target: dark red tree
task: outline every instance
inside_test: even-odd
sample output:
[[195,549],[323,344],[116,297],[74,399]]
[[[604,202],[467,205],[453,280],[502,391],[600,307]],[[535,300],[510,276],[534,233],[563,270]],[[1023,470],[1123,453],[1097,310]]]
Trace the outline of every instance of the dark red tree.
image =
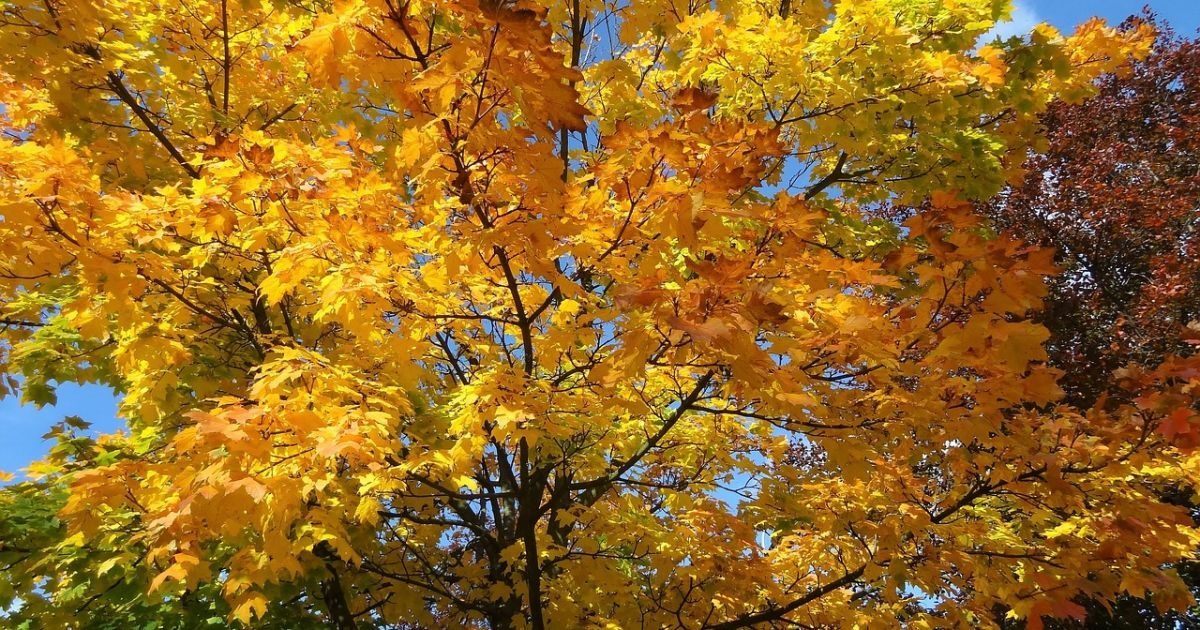
[[1043,318],[1052,332],[1050,352],[1053,363],[1065,371],[1064,387],[1071,402],[1088,407],[1101,394],[1113,389],[1112,371],[1130,362],[1153,365],[1169,354],[1191,353],[1196,333],[1187,331],[1187,325],[1200,318],[1200,41],[1177,37],[1166,25],[1156,24],[1161,34],[1152,55],[1125,75],[1103,77],[1098,95],[1082,104],[1056,104],[1042,119],[1048,140],[1045,151],[1029,157],[1025,180],[1005,191],[986,208],[997,224],[1033,242],[1055,247],[1065,272],[1055,281]]
[[[1121,376],[1117,370],[1129,364],[1153,366],[1169,356],[1196,352],[1200,317],[1200,40],[1181,38],[1164,24],[1154,23],[1161,34],[1150,58],[1135,64],[1127,75],[1103,77],[1098,95],[1082,104],[1056,103],[1042,118],[1048,144],[1025,163],[1026,178],[984,206],[998,228],[1011,231],[1030,241],[1055,248],[1064,272],[1054,281],[1041,318],[1052,334],[1048,349],[1051,362],[1065,372],[1061,383],[1070,402],[1086,409],[1106,395],[1120,396]],[[1200,611],[1160,613],[1147,598],[1125,597],[1110,610],[1095,602],[1081,602],[1089,611],[1085,622],[1055,622],[1047,627],[1078,628],[1200,628]],[[1189,506],[1200,523],[1196,498],[1177,488],[1163,488],[1162,500]],[[1200,563],[1184,563],[1176,567],[1200,597]],[[1138,19],[1156,21],[1149,12]]]

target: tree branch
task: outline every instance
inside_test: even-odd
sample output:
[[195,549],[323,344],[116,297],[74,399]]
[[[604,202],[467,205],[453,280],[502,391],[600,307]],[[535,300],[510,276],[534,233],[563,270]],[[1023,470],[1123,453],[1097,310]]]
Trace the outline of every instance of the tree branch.
[[598,500],[613,483],[635,466],[652,450],[660,443],[699,398],[715,374],[715,370],[710,370],[699,379],[691,392],[680,401],[679,405],[664,422],[662,426],[627,460],[619,464],[615,470],[604,476],[570,485],[572,490],[593,490],[593,493],[581,502],[591,504]]
[[200,175],[199,170],[188,162],[166,135],[162,128],[150,118],[149,114],[124,83],[120,75],[114,71],[110,71],[106,78],[109,86],[119,99],[129,107],[134,115],[146,126],[148,130],[167,151],[170,155],[184,170],[191,177],[197,179]]
[[785,605],[770,608],[760,612],[741,616],[733,620],[713,625],[702,626],[707,630],[732,630],[780,620],[790,613],[803,606],[830,593],[845,587],[861,577],[866,568],[865,564],[844,575],[840,578],[810,591],[803,596]]

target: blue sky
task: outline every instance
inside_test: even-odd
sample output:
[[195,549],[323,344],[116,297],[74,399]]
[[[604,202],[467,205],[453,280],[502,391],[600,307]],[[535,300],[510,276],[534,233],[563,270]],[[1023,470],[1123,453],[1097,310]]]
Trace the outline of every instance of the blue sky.
[[49,444],[42,440],[42,436],[56,423],[65,417],[74,415],[93,423],[92,433],[111,432],[122,426],[116,418],[116,400],[110,390],[103,387],[68,384],[58,387],[58,404],[39,409],[21,405],[17,397],[10,395],[0,402],[0,471],[15,473],[39,456],[45,453]]
[[1200,0],[1014,0],[1015,9],[1012,22],[997,29],[1004,35],[1026,33],[1038,22],[1048,22],[1065,31],[1093,16],[1100,16],[1113,23],[1118,22],[1132,14],[1140,14],[1142,7],[1148,4],[1160,17],[1168,22],[1182,35],[1194,35],[1200,26]]
[[[116,418],[116,402],[110,390],[102,387],[65,385],[59,388],[57,404],[40,409],[21,405],[15,396],[10,396],[0,401],[0,471],[16,472],[46,452],[47,445],[40,437],[65,416],[76,415],[92,423],[94,432],[110,432],[122,426]],[[1132,14],[1140,13],[1145,0],[1017,0],[1012,22],[997,27],[997,33],[1005,36],[1027,32],[1038,22],[1048,22],[1068,32],[1077,24],[1097,14],[1112,22],[1117,22]],[[1200,26],[1200,0],[1158,0],[1150,3],[1159,16],[1172,24],[1181,35],[1194,36]]]

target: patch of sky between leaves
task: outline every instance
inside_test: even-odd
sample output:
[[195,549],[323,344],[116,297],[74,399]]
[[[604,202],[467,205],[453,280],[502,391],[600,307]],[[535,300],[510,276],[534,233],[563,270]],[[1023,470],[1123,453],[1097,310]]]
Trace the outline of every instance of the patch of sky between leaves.
[[83,434],[92,437],[124,430],[125,424],[117,415],[118,398],[106,387],[99,385],[78,385],[71,382],[56,385],[56,403],[39,408],[29,404],[22,404],[19,393],[11,394],[0,400],[0,471],[15,474],[14,482],[27,480],[22,469],[48,452],[53,443],[43,439],[43,435],[66,417],[75,416],[92,425]]
[[1026,2],[1019,0],[1013,3],[1013,10],[1008,20],[999,22],[986,34],[980,38],[980,42],[988,42],[998,38],[1004,40],[1015,36],[1020,37],[1028,35],[1036,25],[1044,21],[1030,5]]

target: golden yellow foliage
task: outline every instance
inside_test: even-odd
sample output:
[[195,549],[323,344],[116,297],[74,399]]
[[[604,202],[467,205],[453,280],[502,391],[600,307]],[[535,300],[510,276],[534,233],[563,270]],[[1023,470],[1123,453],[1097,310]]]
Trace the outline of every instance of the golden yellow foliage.
[[[1028,39],[977,45],[1008,7],[995,0],[636,0],[632,2],[500,0],[177,1],[13,0],[0,19],[0,335],[0,365],[35,403],[58,381],[101,382],[118,390],[129,433],[55,455],[37,469],[63,491],[65,532],[54,554],[6,569],[28,610],[64,620],[114,592],[187,609],[207,587],[220,592],[216,618],[265,624],[299,600],[335,627],[373,622],[435,627],[744,627],[786,620],[812,627],[989,626],[997,604],[1019,617],[1075,614],[1071,599],[1151,591],[1166,605],[1187,604],[1186,591],[1164,565],[1192,553],[1198,538],[1184,510],[1158,502],[1155,487],[1196,484],[1196,456],[1168,440],[1200,422],[1171,415],[1192,406],[1199,373],[1185,361],[1128,377],[1137,397],[1091,410],[1063,408],[1035,321],[1052,255],[987,229],[965,201],[994,193],[1036,140],[1036,117],[1053,98],[1086,96],[1094,77],[1146,52],[1151,34],[1088,23],[1072,36],[1042,26]],[[870,216],[870,201],[933,199],[932,207],[901,227]],[[79,558],[103,558],[98,575],[81,578]]]

